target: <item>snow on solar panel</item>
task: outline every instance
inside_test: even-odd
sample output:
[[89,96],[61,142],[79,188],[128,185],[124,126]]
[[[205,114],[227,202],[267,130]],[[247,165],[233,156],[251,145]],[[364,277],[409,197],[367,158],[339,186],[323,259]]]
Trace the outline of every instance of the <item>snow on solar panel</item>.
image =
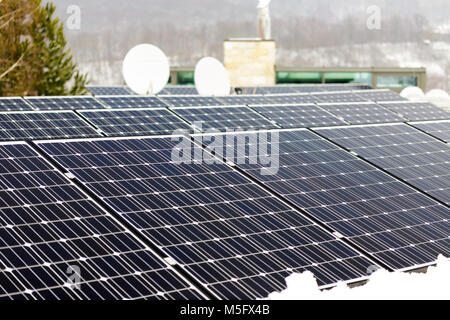
[[384,123],[391,122],[403,122],[407,120],[397,114],[374,103],[370,102],[360,102],[358,103],[349,103],[319,104],[319,106],[339,118],[350,124]]
[[193,86],[167,86],[159,93],[162,95],[198,95],[198,93],[195,87]]
[[279,94],[265,95],[265,100],[267,101],[263,104],[292,104],[311,103],[315,103],[317,100],[311,95],[307,93],[301,93],[297,94]]
[[[231,167],[220,162],[214,164],[198,163],[185,164],[173,162],[171,155],[180,142],[170,138],[159,138],[82,140],[61,142],[38,143],[56,162],[65,168],[101,199],[110,208],[120,215],[171,257],[188,272],[221,298],[232,299],[250,299],[266,297],[268,293],[286,288],[285,277],[294,272],[309,270],[314,273],[321,285],[365,277],[369,266],[374,264],[329,233],[239,173]],[[194,154],[200,149],[193,148]]]
[[[276,174],[261,176],[261,168],[267,165],[251,164],[249,159],[244,163],[239,164],[239,159],[235,160],[238,167],[273,191],[282,196],[336,232],[368,254],[396,270],[414,269],[421,266],[434,263],[439,253],[449,257],[450,252],[449,225],[450,209],[358,158],[311,132],[304,129],[296,130],[279,130],[279,150],[279,169]],[[236,136],[240,134],[226,134]]]
[[450,204],[450,146],[440,141],[405,124],[362,126],[330,129],[318,131],[338,144],[357,153],[372,163],[441,201]]
[[407,101],[407,99],[402,97],[397,93],[391,90],[387,89],[381,89],[379,90],[363,90],[355,92],[354,93],[363,98],[367,100],[370,100],[375,102],[392,101]]
[[346,123],[313,104],[298,104],[296,105],[275,105],[255,106],[251,106],[254,110],[269,119],[275,122],[283,128],[303,128],[307,127],[322,126],[343,125]]
[[17,98],[1,97],[0,100],[0,111],[22,111],[33,110],[33,108],[21,98]]
[[448,121],[442,121],[420,122],[415,122],[409,124],[431,135],[448,143],[450,143],[450,120],[446,120]]
[[196,130],[202,132],[213,130],[221,131],[230,130],[243,130],[265,128],[277,128],[278,126],[251,109],[245,106],[224,106],[222,107],[202,107],[180,108],[174,108],[171,110],[190,123]]
[[1,143],[0,151],[0,299],[52,300],[107,299],[126,299],[141,298],[164,299],[183,298],[187,299],[202,298],[200,293],[170,267],[161,260],[144,244],[137,239],[114,218],[100,208],[85,194],[25,143]]
[[28,97],[24,98],[36,109],[41,110],[62,110],[85,109],[104,109],[105,107],[92,97],[82,96],[72,96],[68,97],[64,96],[57,97]]
[[333,93],[328,92],[311,94],[312,97],[316,102],[321,103],[334,103],[355,102],[364,102],[368,100],[362,98],[351,92],[347,91],[343,92],[331,92]]
[[72,111],[20,111],[16,112],[0,112],[0,141],[15,140],[50,139],[61,138],[102,137],[99,133],[86,122],[78,116]]
[[188,134],[192,129],[189,125],[171,112],[165,108],[139,109],[133,109],[129,109],[99,110],[84,110],[79,112],[82,116],[108,136],[127,136],[150,135],[157,135],[170,134],[179,129],[185,129]]
[[229,96],[220,96],[215,98],[219,100],[224,103],[222,104],[229,105],[240,105],[261,104],[267,104],[268,102],[264,95],[231,95]]
[[129,91],[126,87],[118,86],[88,86],[87,89],[94,95],[131,95],[131,91]]
[[111,108],[138,108],[157,107],[161,108],[162,107],[167,107],[167,105],[156,96],[134,96],[128,95],[130,96],[98,96],[97,99],[107,106]]
[[443,110],[427,102],[408,102],[395,101],[393,102],[384,102],[378,103],[382,106],[392,111],[397,113],[403,117],[411,121],[430,120],[439,120],[450,119],[450,113]]
[[169,106],[174,107],[178,107],[199,106],[219,106],[225,104],[213,97],[199,96],[159,96],[159,98]]

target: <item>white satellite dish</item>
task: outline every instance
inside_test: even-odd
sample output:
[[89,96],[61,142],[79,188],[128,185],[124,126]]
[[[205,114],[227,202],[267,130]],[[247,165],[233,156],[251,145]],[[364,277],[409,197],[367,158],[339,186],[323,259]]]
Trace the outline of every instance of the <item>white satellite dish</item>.
[[194,77],[196,89],[200,95],[211,96],[222,96],[230,94],[231,86],[230,78],[227,71],[221,62],[214,58],[210,57],[205,57],[200,60],[196,65]]
[[123,62],[122,71],[124,79],[129,88],[136,93],[142,95],[150,95],[159,93],[164,88],[168,81],[170,74],[170,68],[168,59],[162,50],[155,46],[150,44],[141,44],[132,48],[127,54]]
[[402,90],[403,91],[399,94],[403,97],[412,101],[421,101],[425,100],[425,95],[421,88],[413,86],[409,86]]
[[426,95],[426,99],[431,103],[435,104],[437,106],[446,110],[450,109],[450,95],[446,92],[444,90],[438,89],[434,89],[429,91]]

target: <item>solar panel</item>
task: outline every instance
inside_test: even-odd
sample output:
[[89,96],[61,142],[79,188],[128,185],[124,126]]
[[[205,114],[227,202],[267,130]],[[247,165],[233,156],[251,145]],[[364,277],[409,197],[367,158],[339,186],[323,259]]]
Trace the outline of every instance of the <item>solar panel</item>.
[[311,221],[222,162],[214,164],[195,163],[185,164],[173,162],[170,157],[180,141],[162,137],[153,138],[76,141],[38,143],[55,161],[68,170],[90,190],[103,200],[108,207],[114,210],[171,257],[185,270],[221,298],[232,299],[251,299],[265,297],[271,292],[286,288],[285,277],[294,272],[309,270],[313,272],[321,285],[335,283],[339,280],[361,279],[367,275],[367,268],[374,264]]
[[41,110],[62,110],[85,109],[104,109],[105,107],[92,97],[81,96],[75,97],[76,96],[66,97],[61,96],[57,97],[28,97],[24,98],[36,109]]
[[[269,86],[257,87],[256,90],[256,94],[284,94],[293,93],[306,92],[310,92],[308,91],[300,91],[299,88],[301,86],[291,86],[278,85],[274,86]],[[312,87],[307,87],[310,88]]]
[[372,163],[445,203],[450,204],[450,146],[405,124],[398,124],[394,125],[385,125],[339,128],[319,131],[337,143],[357,153]]
[[257,87],[233,87],[231,91],[232,95],[234,93],[240,95],[248,95],[255,94],[257,90]]
[[395,102],[384,102],[380,103],[380,105],[392,111],[397,113],[401,116],[411,121],[430,120],[450,119],[450,113],[447,112],[427,102],[404,102],[399,101]]
[[[377,259],[394,270],[414,269],[435,262],[438,254],[450,255],[449,225],[450,209],[358,158],[311,132],[304,129],[279,131],[279,159],[279,169],[276,174],[261,176],[261,168],[267,165],[249,163],[250,159],[244,163],[234,160],[238,167],[273,191],[279,194],[352,243],[366,253]],[[335,136],[335,130],[330,129],[331,136]]]
[[125,87],[121,86],[87,86],[87,89],[94,95],[131,95],[131,91]]
[[138,298],[173,299],[174,295],[184,299],[202,298],[203,296],[169,266],[159,258],[144,244],[136,238],[112,216],[101,209],[85,194],[27,145],[23,143],[4,144],[0,145],[0,244],[0,299],[52,300],[107,299],[129,299]]
[[267,104],[268,102],[264,95],[231,95],[229,96],[215,97],[225,105],[240,105],[261,104]]
[[265,97],[266,103],[264,104],[297,104],[310,103],[314,103],[317,101],[312,95],[305,93],[300,93],[298,94],[290,94],[270,95],[266,95]]
[[99,137],[103,136],[100,134],[86,122],[71,111],[20,111],[16,112],[0,112],[0,141],[15,140],[50,139],[60,138],[93,137]]
[[18,98],[0,97],[0,111],[22,111],[33,110],[33,109],[27,102],[20,98]]
[[170,134],[179,129],[185,129],[187,133],[192,130],[190,126],[171,112],[165,108],[139,109],[130,109],[98,110],[84,110],[79,112],[82,116],[108,136],[127,136],[150,135],[159,135]]
[[339,118],[350,124],[384,123],[391,122],[403,122],[407,120],[397,114],[374,103],[370,102],[361,102],[357,103],[346,103],[324,104],[319,104],[319,106]]
[[198,95],[197,89],[193,86],[167,86],[159,93],[162,95]]
[[381,89],[377,90],[363,90],[355,92],[353,92],[362,98],[376,102],[391,101],[408,101],[397,93],[391,90],[387,89]]
[[267,118],[275,122],[283,128],[300,128],[320,126],[343,125],[346,123],[313,104],[305,104],[299,105],[275,105],[255,106],[251,106],[255,111],[263,115]]
[[409,124],[431,135],[448,143],[450,143],[450,120],[446,120],[448,121],[441,121],[421,122],[417,122],[411,123]]
[[332,92],[316,93],[311,95],[316,102],[325,103],[335,103],[356,102],[364,102],[368,100],[364,99],[353,93],[348,91],[344,91],[346,92]]
[[231,130],[243,130],[263,128],[277,128],[277,125],[273,123],[248,107],[242,106],[224,106],[220,107],[208,107],[174,108],[172,110],[185,120],[191,123],[194,128],[201,132],[216,130],[220,131]]
[[159,96],[160,99],[165,102],[168,106],[175,107],[201,106],[218,106],[224,104],[214,97],[198,96]]
[[100,96],[96,98],[107,106],[111,108],[138,108],[157,107],[159,108],[168,106],[156,96],[134,96],[128,95],[130,96],[108,96],[110,97]]

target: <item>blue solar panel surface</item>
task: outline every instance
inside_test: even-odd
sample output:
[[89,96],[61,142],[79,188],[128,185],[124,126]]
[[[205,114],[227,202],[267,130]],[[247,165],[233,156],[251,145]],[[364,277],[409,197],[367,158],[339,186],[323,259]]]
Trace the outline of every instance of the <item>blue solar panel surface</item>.
[[415,123],[411,123],[409,124],[431,135],[448,143],[450,143],[450,120],[446,121],[435,121],[429,122]]
[[158,135],[171,134],[178,129],[185,129],[187,134],[193,129],[185,122],[168,110],[155,108],[149,109],[133,109],[99,110],[90,110],[78,111],[82,116],[108,136],[127,136],[150,135]]
[[295,271],[311,270],[316,276],[321,286],[340,280],[349,280],[366,276],[368,267],[373,264],[332,235],[230,167],[220,162],[213,164],[196,163],[188,164],[175,163],[171,161],[171,154],[179,142],[166,138],[143,138],[135,139],[59,142],[39,144],[54,160],[73,174],[112,209],[128,221],[140,232],[171,256],[188,272],[220,297],[230,299],[252,299],[266,296],[270,292],[285,288],[284,277]]
[[26,102],[26,101],[21,98],[15,98],[1,97],[0,100],[0,111],[30,111],[34,109]]
[[407,99],[402,97],[397,93],[391,90],[385,89],[387,90],[366,90],[354,92],[356,94],[362,98],[372,101],[376,102],[391,101],[407,101]]
[[[26,144],[22,143],[0,144],[0,240],[0,299],[49,300],[68,300],[91,299],[95,300],[144,298],[157,299],[187,299],[202,298],[201,294],[177,274],[109,214],[99,208],[94,202]],[[78,277],[77,281],[70,277],[74,274]]]
[[130,95],[132,94],[130,90],[125,87],[119,86],[88,86],[87,89],[94,95]]
[[101,109],[106,108],[92,97],[79,96],[81,97],[27,97],[26,100],[31,103],[34,108],[38,110],[63,110],[86,109]]
[[379,104],[384,107],[390,110],[411,121],[450,119],[450,113],[443,110],[427,102],[409,102],[411,101],[404,102],[398,101],[396,102],[380,102]]
[[159,96],[159,98],[169,106],[174,107],[200,106],[216,106],[225,105],[220,100],[213,97],[199,96]]
[[111,96],[107,97],[101,96],[96,98],[107,106],[111,108],[141,108],[166,107],[167,105],[156,96]]

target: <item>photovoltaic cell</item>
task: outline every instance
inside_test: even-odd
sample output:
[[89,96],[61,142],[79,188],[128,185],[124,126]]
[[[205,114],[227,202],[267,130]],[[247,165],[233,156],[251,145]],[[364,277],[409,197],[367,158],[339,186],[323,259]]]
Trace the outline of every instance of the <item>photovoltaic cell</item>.
[[[169,138],[141,138],[108,140],[57,142],[38,144],[58,163],[64,167],[108,205],[181,265],[187,271],[221,298],[232,299],[251,299],[265,297],[272,291],[285,289],[285,277],[294,272],[309,270],[313,272],[322,286],[340,280],[346,280],[364,277],[371,262],[311,221],[222,162],[208,164],[199,162],[187,164],[173,162],[171,156],[180,141],[173,141]],[[203,149],[194,149],[194,153]]]
[[277,128],[277,125],[273,123],[248,107],[242,106],[226,106],[224,107],[203,107],[181,108],[173,108],[172,110],[184,119],[191,123],[198,130],[202,132],[209,130],[215,130],[222,131],[235,129],[239,130],[243,130],[263,128]]
[[267,118],[275,122],[283,128],[300,128],[321,126],[343,125],[346,123],[315,105],[307,104],[303,105],[281,105],[251,106],[255,111],[263,115]]
[[120,224],[109,214],[102,210],[88,197],[25,143],[0,144],[0,299],[42,300],[121,299],[147,298],[152,299],[173,299],[174,296],[187,299],[202,298],[201,294],[182,278]]
[[31,103],[34,108],[40,110],[63,110],[86,109],[104,109],[105,107],[92,97],[78,96],[80,97],[25,97],[26,100]]
[[431,135],[448,143],[450,143],[450,120],[448,121],[439,121],[425,122],[417,123],[419,122],[411,123],[409,124]]
[[107,97],[104,96],[96,98],[100,101],[105,105],[111,108],[140,108],[167,107],[167,105],[156,96],[111,96]]
[[443,110],[427,102],[408,102],[384,102],[380,103],[380,105],[392,111],[397,113],[401,116],[411,121],[430,120],[439,120],[450,119],[450,113]]
[[174,107],[178,107],[199,106],[218,106],[224,104],[214,97],[198,96],[159,96],[159,98],[169,106]]
[[405,98],[404,98],[397,93],[391,90],[387,89],[383,89],[381,90],[366,90],[354,92],[356,94],[364,99],[376,102],[391,101],[409,101]]
[[360,97],[354,93],[352,92],[333,92],[331,93],[328,92],[324,93],[319,93],[311,94],[312,97],[316,102],[321,103],[336,103],[357,102],[363,102],[368,101],[365,99]]
[[185,129],[188,134],[192,129],[188,124],[166,109],[155,108],[149,109],[133,109],[100,110],[90,110],[78,111],[82,116],[108,136],[127,136],[158,135],[171,134],[178,129]]
[[27,111],[23,112],[0,112],[0,141],[17,140],[46,139],[66,138],[97,137],[102,136],[86,122],[71,111]]
[[22,99],[20,98],[15,98],[3,97],[1,98],[0,99],[0,111],[24,111],[33,110],[33,108]]
[[[450,255],[449,225],[450,209],[378,169],[309,131],[305,130],[281,130],[275,142],[279,147],[271,152],[279,152],[279,171],[272,175],[261,175],[261,169],[265,165],[249,163],[251,159],[239,162],[239,158],[235,161],[238,167],[273,191],[279,194],[342,236],[368,254],[382,261],[392,269],[399,270],[412,269],[435,262],[439,254]],[[236,152],[242,160],[243,150],[242,144]]]
[[87,89],[94,95],[131,95],[131,91],[125,87],[121,86],[87,86]]
[[403,122],[407,120],[397,114],[374,103],[367,102],[369,103],[359,102],[361,103],[349,103],[327,104],[319,104],[319,106],[337,117],[345,121],[350,124],[384,123],[391,122]]
[[450,146],[440,141],[405,124],[383,125],[329,129],[320,131],[320,132],[344,147],[357,153],[372,163],[445,203],[450,205]]

